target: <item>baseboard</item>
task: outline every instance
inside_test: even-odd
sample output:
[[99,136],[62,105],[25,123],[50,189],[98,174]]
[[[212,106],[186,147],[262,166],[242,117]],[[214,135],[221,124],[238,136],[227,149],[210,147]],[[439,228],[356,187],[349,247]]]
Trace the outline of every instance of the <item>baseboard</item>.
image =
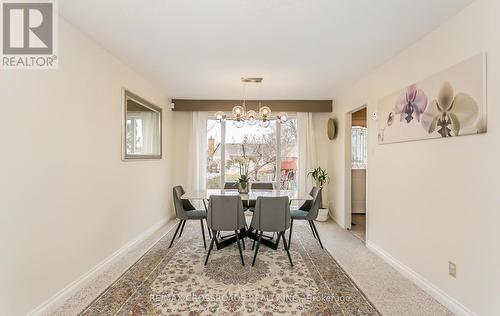
[[31,316],[45,315],[54,311],[59,307],[70,297],[85,285],[89,280],[93,279],[93,276],[99,273],[107,268],[117,261],[136,245],[147,239],[160,228],[168,222],[171,218],[164,218],[144,231],[133,240],[123,246],[98,264],[90,270],[68,285],[29,313],[26,315]]
[[366,246],[394,268],[417,285],[435,299],[446,307],[456,315],[465,316],[477,316],[477,315],[455,299],[447,294],[421,275],[414,271],[371,241],[367,241]]
[[336,223],[340,226],[343,227],[343,226],[339,221],[337,217],[335,215],[334,208],[334,204],[333,202],[329,202],[328,205],[329,213],[329,217]]

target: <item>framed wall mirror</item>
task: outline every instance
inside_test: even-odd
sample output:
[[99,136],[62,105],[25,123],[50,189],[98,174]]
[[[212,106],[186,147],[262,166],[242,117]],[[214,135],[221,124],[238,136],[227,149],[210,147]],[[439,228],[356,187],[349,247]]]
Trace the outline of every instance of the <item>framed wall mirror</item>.
[[162,109],[155,105],[123,88],[122,102],[123,110],[122,135],[122,160],[152,159],[162,159]]

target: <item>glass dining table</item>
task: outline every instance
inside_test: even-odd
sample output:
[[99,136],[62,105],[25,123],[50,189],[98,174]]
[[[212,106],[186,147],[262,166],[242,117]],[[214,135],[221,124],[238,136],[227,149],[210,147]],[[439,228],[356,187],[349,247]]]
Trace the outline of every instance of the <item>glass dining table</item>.
[[[298,201],[313,200],[313,197],[309,193],[301,192],[294,190],[251,190],[247,193],[239,193],[238,190],[232,189],[208,189],[204,190],[200,190],[188,191],[181,196],[181,199],[202,201],[206,210],[208,210],[206,202],[209,200],[211,195],[225,195],[229,196],[240,195],[243,201],[254,201],[259,197],[276,197],[287,196],[292,204],[293,201]],[[238,236],[240,240],[247,237],[253,240],[258,240],[258,236],[254,231],[252,227],[242,229]],[[221,249],[235,243],[237,240],[236,236],[225,239],[221,241],[216,241],[216,245],[217,249]],[[271,240],[266,240],[262,239],[261,244],[277,250],[279,241],[275,242]]]

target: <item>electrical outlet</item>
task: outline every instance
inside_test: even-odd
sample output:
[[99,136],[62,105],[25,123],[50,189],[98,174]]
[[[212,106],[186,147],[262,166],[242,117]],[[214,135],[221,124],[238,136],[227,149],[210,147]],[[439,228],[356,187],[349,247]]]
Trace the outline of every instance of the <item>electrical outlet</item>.
[[456,278],[456,264],[450,261],[449,262],[449,275],[455,278]]

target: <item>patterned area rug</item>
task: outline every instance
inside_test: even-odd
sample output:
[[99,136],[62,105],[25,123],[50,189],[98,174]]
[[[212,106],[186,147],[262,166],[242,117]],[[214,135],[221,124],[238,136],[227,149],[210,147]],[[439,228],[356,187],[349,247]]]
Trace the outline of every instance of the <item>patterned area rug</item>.
[[329,253],[321,248],[310,232],[309,227],[298,223],[294,226],[291,251],[294,267],[290,266],[286,253],[281,245],[276,251],[261,245],[255,266],[251,267],[252,254],[251,247],[252,241],[247,238],[244,252],[245,266],[242,266],[236,244],[220,250],[213,249],[208,264],[204,266],[205,252],[198,221],[187,222],[181,238],[176,241],[170,250],[168,246],[174,230],[168,233],[106,290],[79,314],[82,315],[254,315],[381,315]]

